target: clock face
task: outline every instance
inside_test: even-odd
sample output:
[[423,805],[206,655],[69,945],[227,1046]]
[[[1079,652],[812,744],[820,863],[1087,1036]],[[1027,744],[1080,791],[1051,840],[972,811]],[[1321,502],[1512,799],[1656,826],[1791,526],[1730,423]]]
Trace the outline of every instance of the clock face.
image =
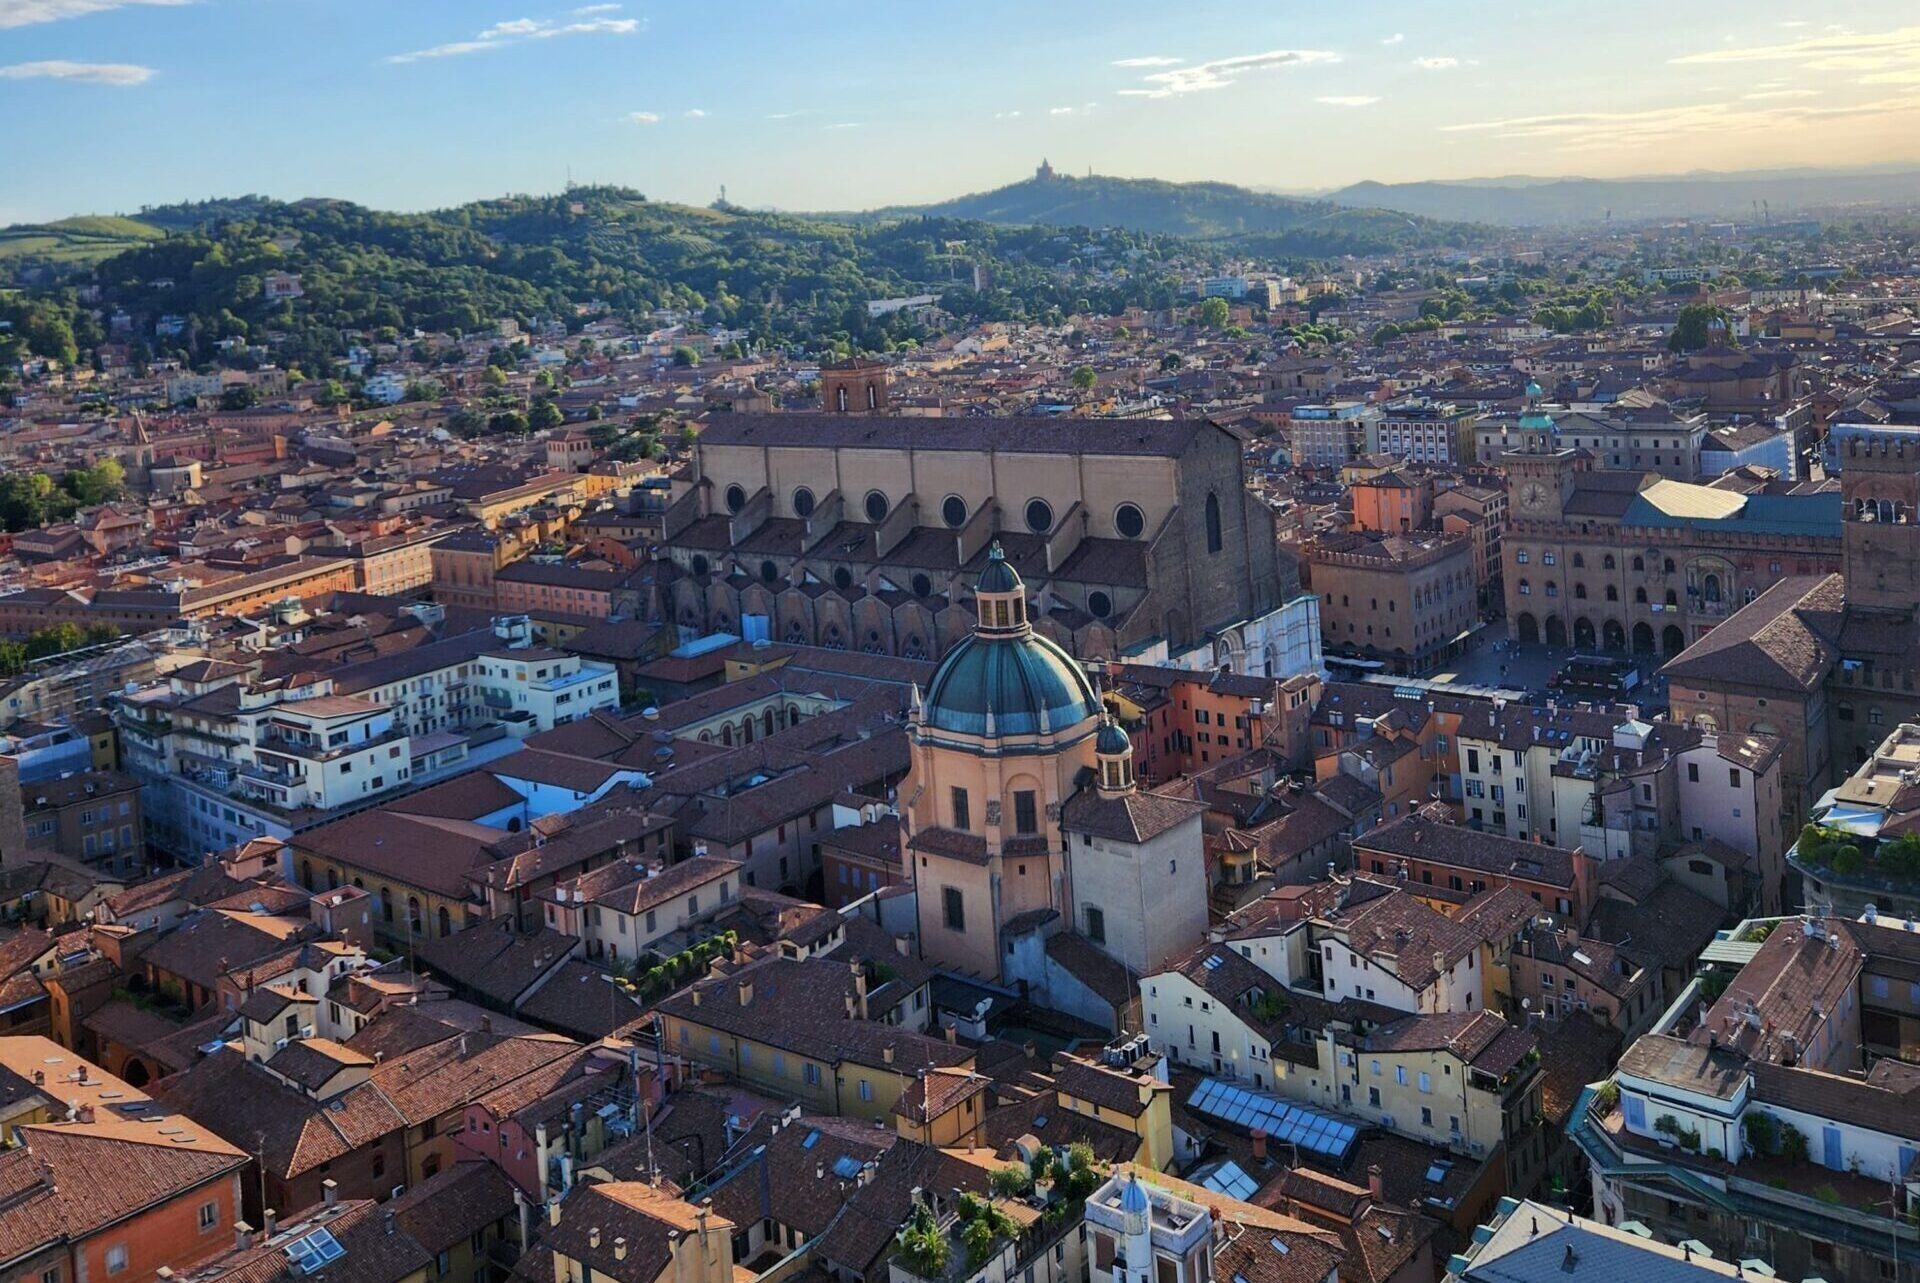
[[1523,506],[1530,510],[1538,510],[1547,506],[1548,494],[1546,489],[1541,483],[1534,481],[1526,484],[1521,493],[1521,501]]

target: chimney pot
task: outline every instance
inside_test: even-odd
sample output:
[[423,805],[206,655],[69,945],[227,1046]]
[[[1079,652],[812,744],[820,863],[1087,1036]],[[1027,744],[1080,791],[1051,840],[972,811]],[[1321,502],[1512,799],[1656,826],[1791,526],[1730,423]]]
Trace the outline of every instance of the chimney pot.
[[1382,1168],[1377,1163],[1369,1166],[1367,1172],[1369,1193],[1377,1201],[1384,1201],[1385,1197],[1384,1188],[1384,1177]]
[[613,1240],[614,1257],[616,1261],[623,1261],[627,1254],[627,1240],[623,1235]]
[[243,1220],[236,1220],[233,1227],[235,1236],[234,1245],[236,1251],[244,1251],[249,1249],[253,1242],[253,1231],[251,1226]]
[[277,1210],[270,1208],[264,1209],[263,1218],[264,1223],[263,1230],[266,1237],[270,1238],[277,1232]]
[[324,1205],[330,1207],[337,1205],[338,1197],[338,1183],[330,1178],[322,1182]]
[[589,1229],[589,1246],[592,1248],[598,1248],[601,1240],[601,1229],[597,1225]]

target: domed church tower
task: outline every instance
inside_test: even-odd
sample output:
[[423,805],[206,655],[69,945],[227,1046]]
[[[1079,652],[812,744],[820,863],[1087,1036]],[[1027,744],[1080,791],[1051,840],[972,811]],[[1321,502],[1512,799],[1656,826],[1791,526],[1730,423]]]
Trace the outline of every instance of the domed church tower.
[[901,788],[903,836],[917,892],[921,953],[933,962],[998,981],[1003,972],[1002,930],[1011,919],[1063,906],[1065,871],[1060,811],[1078,785],[1079,774],[1096,768],[1096,738],[1104,721],[1099,700],[1081,667],[1059,646],[1033,632],[1024,584],[995,543],[975,586],[977,619],[973,633],[949,651],[930,681],[924,700],[916,693],[909,713],[910,771]]

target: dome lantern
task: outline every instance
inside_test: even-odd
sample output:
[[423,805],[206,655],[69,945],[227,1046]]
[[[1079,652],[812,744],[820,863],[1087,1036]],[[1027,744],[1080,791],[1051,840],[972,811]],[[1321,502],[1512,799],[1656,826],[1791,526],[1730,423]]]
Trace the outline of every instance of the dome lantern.
[[976,632],[984,633],[1015,633],[1030,631],[1023,580],[1006,560],[1004,551],[997,540],[990,547],[987,565],[978,578],[975,589],[977,612]]
[[1135,785],[1131,736],[1109,715],[1104,715],[1096,740],[1097,790],[1104,797],[1117,797],[1133,792]]

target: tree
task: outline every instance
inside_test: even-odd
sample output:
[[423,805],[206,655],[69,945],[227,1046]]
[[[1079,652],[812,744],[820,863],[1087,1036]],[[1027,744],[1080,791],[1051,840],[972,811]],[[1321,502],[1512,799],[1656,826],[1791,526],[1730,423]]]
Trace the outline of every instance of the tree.
[[1097,376],[1092,367],[1084,364],[1074,368],[1069,376],[1072,386],[1082,393],[1089,392],[1096,386]]
[[495,434],[524,436],[531,429],[527,416],[513,410],[494,414],[488,421],[488,431]]
[[107,458],[88,468],[72,470],[63,476],[61,486],[81,507],[89,507],[104,503],[120,496],[125,488],[125,468],[115,459]]
[[1230,307],[1224,298],[1211,297],[1204,300],[1197,310],[1196,320],[1203,328],[1211,330],[1222,330],[1228,325],[1231,315]]
[[672,355],[673,363],[676,367],[685,368],[697,367],[700,363],[700,357],[697,351],[691,346],[682,345],[675,348]]
[[1689,303],[1680,309],[1668,341],[1669,350],[1676,353],[1695,351],[1708,346],[1714,322],[1725,324],[1726,314],[1723,309],[1704,303]]
[[1179,369],[1184,362],[1178,353],[1169,352],[1162,357],[1159,368],[1165,373]]
[[553,401],[546,399],[542,399],[534,401],[527,418],[527,422],[531,430],[538,431],[558,427],[565,422],[565,415]]
[[255,401],[255,391],[249,384],[236,384],[225,389],[221,397],[221,409],[228,411],[242,411],[251,407]]
[[489,364],[482,374],[482,382],[485,387],[497,389],[506,387],[508,383],[508,376],[499,366]]

